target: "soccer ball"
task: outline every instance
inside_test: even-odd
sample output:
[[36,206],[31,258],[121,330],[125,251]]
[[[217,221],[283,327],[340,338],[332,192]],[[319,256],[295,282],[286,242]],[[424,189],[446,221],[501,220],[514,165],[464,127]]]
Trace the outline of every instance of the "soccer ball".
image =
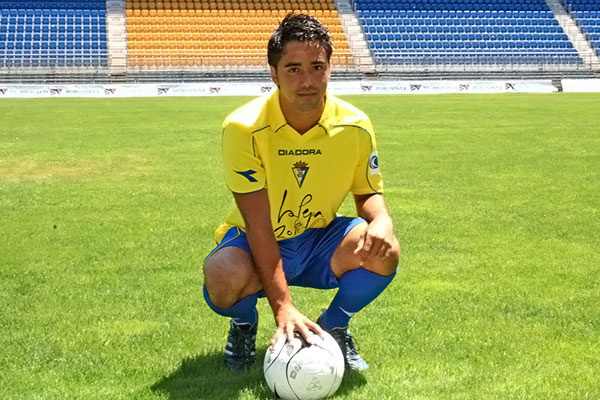
[[282,335],[273,347],[267,350],[264,361],[263,369],[266,382],[276,397],[289,400],[314,400],[321,399],[334,394],[341,384],[344,372],[344,357],[337,342],[328,333],[324,332],[324,340],[314,334],[314,343],[309,345],[300,334],[296,333],[292,341],[288,343],[286,335]]

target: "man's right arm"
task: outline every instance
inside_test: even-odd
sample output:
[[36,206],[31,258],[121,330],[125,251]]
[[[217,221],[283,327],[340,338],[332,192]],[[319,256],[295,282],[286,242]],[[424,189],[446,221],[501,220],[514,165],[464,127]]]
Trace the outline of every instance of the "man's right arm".
[[271,341],[271,346],[275,343],[281,334],[286,334],[290,341],[293,337],[294,330],[299,331],[307,340],[310,335],[310,331],[321,333],[321,328],[298,311],[293,304],[283,269],[282,261],[277,242],[274,235],[270,215],[270,206],[266,190],[263,189],[255,192],[242,194],[234,192],[234,197],[238,207],[244,219],[246,233],[254,261],[258,277],[272,308],[277,325],[277,330]]

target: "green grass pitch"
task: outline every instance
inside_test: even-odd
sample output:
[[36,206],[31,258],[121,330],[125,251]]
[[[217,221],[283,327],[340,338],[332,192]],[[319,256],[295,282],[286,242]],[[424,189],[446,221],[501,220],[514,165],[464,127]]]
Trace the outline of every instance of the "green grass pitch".
[[[600,94],[549,94],[366,96],[344,96],[369,114],[375,126],[387,199],[403,249],[400,272],[387,291],[353,319],[351,329],[372,369],[364,373],[348,373],[334,399],[572,399],[600,399],[600,133]],[[231,374],[222,367],[222,352],[228,328],[227,321],[211,312],[203,302],[201,264],[212,244],[213,231],[232,203],[221,176],[220,125],[224,116],[249,98],[66,99],[0,100],[0,399],[268,399],[271,395],[262,378],[262,357],[275,326],[266,300],[259,303],[258,364],[247,373]],[[311,318],[316,318],[335,292],[293,289],[296,305]],[[344,203],[344,211],[352,214],[351,202]]]

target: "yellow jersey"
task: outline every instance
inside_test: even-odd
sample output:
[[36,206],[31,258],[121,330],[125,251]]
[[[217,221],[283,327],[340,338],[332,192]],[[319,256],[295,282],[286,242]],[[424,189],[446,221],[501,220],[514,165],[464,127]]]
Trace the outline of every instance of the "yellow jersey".
[[[320,120],[313,128],[301,135],[287,123],[280,107],[279,91],[275,90],[271,95],[257,98],[242,106],[226,117],[223,124],[222,145],[226,185],[233,193],[249,193],[263,189],[267,190],[274,233],[277,240],[292,238],[311,228],[323,228],[331,222],[348,193],[359,194],[382,193],[383,186],[372,125],[368,117],[355,107],[327,93],[325,107]],[[218,243],[232,225],[244,230],[244,222],[236,203],[222,225],[218,228],[215,237]]]

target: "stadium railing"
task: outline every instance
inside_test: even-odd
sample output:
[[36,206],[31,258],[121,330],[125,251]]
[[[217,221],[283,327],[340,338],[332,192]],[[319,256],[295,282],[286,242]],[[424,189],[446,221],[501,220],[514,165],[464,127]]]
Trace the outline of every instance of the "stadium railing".
[[406,52],[399,55],[387,55],[378,59],[376,55],[376,70],[380,72],[409,71],[463,72],[494,72],[545,71],[549,72],[564,71],[586,71],[587,67],[579,56],[574,60],[572,55],[560,56],[553,52],[540,52],[533,54],[529,52],[514,52],[509,54],[498,52],[472,52],[468,54],[460,53],[453,54],[432,52],[428,53],[412,52]]
[[[127,72],[137,72],[147,70],[160,70],[166,68],[170,70],[192,70],[198,72],[211,72],[217,70],[222,70],[232,72],[240,71],[245,72],[269,72],[266,53],[242,53],[244,52],[226,54],[220,53],[171,53],[167,55],[151,52],[146,53],[136,53],[127,57]],[[357,72],[356,61],[361,58],[353,57],[347,54],[333,55],[332,57],[335,61],[332,65],[333,72]]]

